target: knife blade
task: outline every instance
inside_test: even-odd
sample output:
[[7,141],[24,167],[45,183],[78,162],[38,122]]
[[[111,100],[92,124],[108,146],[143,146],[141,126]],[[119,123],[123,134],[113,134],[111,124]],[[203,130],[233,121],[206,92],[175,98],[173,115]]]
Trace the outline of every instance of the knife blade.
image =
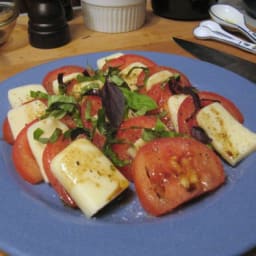
[[256,63],[251,62],[243,59],[212,48],[206,46],[182,39],[174,37],[173,38],[173,39],[177,44],[190,53],[201,60],[220,66],[238,74],[253,82],[254,83],[256,83]]

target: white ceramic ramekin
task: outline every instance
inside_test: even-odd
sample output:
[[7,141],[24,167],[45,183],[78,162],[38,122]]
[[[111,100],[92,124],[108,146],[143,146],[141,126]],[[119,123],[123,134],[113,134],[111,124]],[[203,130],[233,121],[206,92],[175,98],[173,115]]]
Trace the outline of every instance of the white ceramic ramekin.
[[146,0],[81,0],[82,9],[83,13],[84,21],[85,25],[90,29],[96,31],[110,33],[115,33],[126,32],[138,29],[144,24],[146,16]]

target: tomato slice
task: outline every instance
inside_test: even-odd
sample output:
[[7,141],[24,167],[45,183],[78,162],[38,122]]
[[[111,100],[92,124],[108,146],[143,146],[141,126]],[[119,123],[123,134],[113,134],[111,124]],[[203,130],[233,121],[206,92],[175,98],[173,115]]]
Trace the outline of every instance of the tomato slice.
[[69,139],[64,139],[62,135],[56,142],[47,144],[43,153],[43,165],[47,176],[51,185],[58,195],[61,200],[67,205],[73,208],[76,208],[77,206],[76,204],[62,185],[52,173],[50,165],[53,158],[67,146],[71,143]]
[[102,69],[106,71],[109,67],[113,67],[118,68],[121,70],[122,70],[132,63],[137,62],[141,63],[148,67],[155,66],[156,66],[156,63],[151,60],[150,59],[139,55],[133,54],[127,54],[120,56],[121,57],[111,59],[106,62]]
[[42,82],[42,83],[46,90],[49,94],[54,94],[53,85],[53,81],[57,79],[58,75],[59,74],[63,73],[64,75],[68,75],[73,73],[82,72],[86,69],[85,68],[80,66],[72,65],[68,65],[70,66],[63,66],[53,70],[48,73],[47,73]]
[[14,139],[10,126],[7,116],[4,120],[2,128],[3,132],[3,138],[7,143],[12,144],[14,143]]
[[188,96],[182,103],[179,108],[178,111],[178,127],[179,133],[187,134],[191,135],[191,131],[193,126],[197,126],[196,118],[196,111],[195,106],[193,100],[191,96]]
[[[93,95],[89,95],[84,97],[81,103],[81,117],[84,127],[90,129],[90,130],[93,129],[93,120],[98,113],[99,110],[102,109],[102,102],[101,97]],[[93,137],[92,142],[98,147],[102,149],[105,142],[105,137],[96,130]]]
[[137,140],[140,139],[144,128],[151,128],[155,127],[157,119],[156,117],[152,116],[141,116],[139,117],[135,117],[122,122],[122,123],[118,131],[116,136],[117,140],[120,140],[120,143],[117,143],[112,146],[112,150],[117,154],[118,158],[124,161],[129,161],[127,162],[129,163],[122,167],[119,167],[119,169],[123,174],[123,175],[131,181],[133,180],[131,165],[132,161],[134,157],[129,151]]
[[199,94],[201,101],[202,105],[205,106],[210,104],[211,103],[216,102],[216,101],[221,103],[225,109],[229,111],[234,118],[241,123],[245,122],[244,121],[244,119],[243,115],[236,105],[230,100],[223,96],[216,93],[205,91],[201,91]]
[[21,130],[16,139],[13,145],[12,152],[12,157],[14,164],[15,167],[17,171],[23,179],[32,184],[36,184],[43,181],[43,178],[39,167],[36,160],[35,159],[31,150],[29,144],[27,137],[27,131],[30,126],[34,123],[34,121],[27,125]]
[[[196,114],[197,110],[196,111],[195,106],[193,100],[191,96],[188,96],[182,103],[178,111],[178,122],[179,132],[182,133],[187,134],[191,134],[191,130],[193,126],[197,126],[196,118]],[[243,123],[244,119],[243,115],[235,104],[231,101],[223,96],[220,95],[216,93],[206,91],[202,91],[198,93],[202,107],[206,106],[214,102],[220,102],[231,114],[235,119],[241,123]]]
[[[155,66],[149,68],[148,73],[144,72],[145,71],[141,72],[138,78],[138,82],[140,90],[140,93],[146,94],[149,96],[154,99],[158,106],[158,110],[151,112],[154,113],[161,113],[165,112],[167,114],[161,119],[169,128],[173,128],[172,124],[170,120],[168,104],[168,100],[172,94],[172,93],[167,83],[165,83],[166,81],[157,82],[157,83],[152,85],[150,89],[147,91],[145,87],[145,82],[146,84],[147,79],[150,79],[150,77],[162,71],[168,71],[175,75],[175,74],[179,74],[180,76],[180,82],[179,80],[180,85],[184,87],[187,86],[191,86],[191,84],[189,80],[183,73],[178,70],[169,67],[161,66]],[[158,76],[161,76],[161,72],[160,75]],[[166,78],[161,78],[164,79]]]
[[134,181],[138,197],[144,209],[151,215],[158,216],[168,213],[193,198],[217,188],[225,182],[225,175],[221,161],[211,149],[205,145],[191,138],[179,137],[173,138],[160,138],[149,142],[139,149],[132,166]]
[[[170,67],[162,66],[156,66],[158,65],[150,67],[146,73],[145,71],[141,72],[138,78],[138,85],[142,88],[148,78],[153,75],[161,71],[163,71],[165,70],[170,72],[174,74],[174,75],[179,74],[180,78],[179,79],[179,84],[182,86],[191,86],[191,83],[186,75],[182,72],[176,69]],[[144,87],[144,89],[143,92],[145,89]]]

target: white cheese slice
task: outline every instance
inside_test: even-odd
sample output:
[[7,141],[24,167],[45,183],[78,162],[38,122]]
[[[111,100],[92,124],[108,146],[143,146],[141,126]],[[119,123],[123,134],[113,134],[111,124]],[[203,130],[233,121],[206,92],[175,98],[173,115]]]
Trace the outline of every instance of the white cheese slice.
[[79,207],[88,218],[94,215],[102,208],[115,198],[130,185],[129,184],[128,180],[116,169],[108,158],[93,144],[88,140],[84,138],[81,138],[74,141],[61,152],[52,160],[51,165],[52,172],[68,192]]
[[102,69],[105,64],[108,60],[114,59],[124,55],[124,54],[120,52],[121,53],[115,53],[104,57],[97,60],[97,65],[98,69]]
[[138,151],[142,146],[146,144],[146,141],[141,138],[140,138],[136,140],[130,148],[129,146],[127,153],[128,151],[128,153],[132,158],[136,158],[135,157]]
[[39,128],[43,130],[44,134],[43,132],[42,138],[48,138],[52,135],[56,128],[60,128],[64,133],[68,128],[65,124],[55,118],[49,117],[50,118],[43,119],[36,122],[29,127],[27,131],[27,136],[29,145],[33,155],[36,160],[41,172],[43,178],[45,182],[49,182],[43,166],[43,158],[42,160],[44,150],[46,146],[46,144],[41,143],[38,141],[34,139],[34,131]]
[[169,78],[173,77],[174,74],[171,72],[167,70],[162,70],[160,71],[156,73],[155,73],[148,78],[146,82],[146,90],[149,91],[155,84],[162,83],[166,82]]
[[179,132],[178,121],[178,114],[179,108],[184,100],[188,97],[188,95],[182,94],[178,94],[176,95],[172,95],[168,100],[168,107],[171,120],[174,128],[176,132]]
[[256,150],[256,134],[245,127],[240,123],[219,103],[213,103],[199,110],[196,118],[199,125],[207,134],[212,140],[213,146],[218,153],[230,164],[234,166],[241,160]]
[[[76,72],[66,75],[63,76],[63,82],[66,83],[72,80],[73,79],[77,78],[78,75],[82,75],[82,73],[80,72]],[[54,94],[59,94],[59,83],[57,79],[56,79],[52,82],[52,86]]]
[[46,93],[46,91],[44,87],[40,84],[27,84],[29,85],[25,85],[10,89],[8,92],[8,99],[11,106],[13,108],[17,107],[33,99],[30,95],[30,92],[33,91],[40,91]]
[[40,117],[44,114],[46,109],[46,105],[39,100],[35,100],[15,108],[9,110],[7,114],[8,121],[14,138],[15,140],[19,133],[23,128],[25,125]]
[[137,90],[137,83],[138,77],[142,71],[141,67],[142,68],[144,68],[147,66],[140,62],[134,62],[126,67],[119,73],[121,77],[125,80],[131,90]]

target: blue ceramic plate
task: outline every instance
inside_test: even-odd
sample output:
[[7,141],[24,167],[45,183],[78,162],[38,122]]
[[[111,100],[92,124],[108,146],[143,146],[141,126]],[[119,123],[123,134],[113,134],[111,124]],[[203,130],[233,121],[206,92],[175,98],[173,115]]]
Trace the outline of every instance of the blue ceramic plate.
[[[86,219],[79,210],[74,210],[64,207],[56,196],[52,188],[45,184],[32,186],[21,180],[15,171],[11,158],[11,147],[1,140],[0,149],[1,158],[0,167],[0,247],[12,255],[55,256],[85,255],[126,256],[142,255],[153,256],[176,255],[219,256],[238,255],[256,245],[256,172],[255,168],[256,154],[251,155],[236,167],[232,168],[224,164],[226,173],[228,177],[226,184],[214,193],[208,195],[189,203],[164,217],[156,218],[148,216],[140,206],[132,188],[125,196],[123,200],[117,201],[94,219]],[[256,117],[255,113],[256,91],[255,85],[235,74],[210,64],[196,60],[173,55],[150,52],[132,52],[148,57],[161,65],[171,66],[185,73],[196,87],[219,93],[234,101],[241,110],[245,117],[245,125],[256,132]],[[95,66],[98,58],[109,55],[110,51],[66,58],[35,67],[19,74],[3,82],[1,86],[0,102],[1,106],[0,121],[2,123],[9,108],[7,97],[7,89],[30,83],[39,83],[47,72],[62,65],[74,64]]]

